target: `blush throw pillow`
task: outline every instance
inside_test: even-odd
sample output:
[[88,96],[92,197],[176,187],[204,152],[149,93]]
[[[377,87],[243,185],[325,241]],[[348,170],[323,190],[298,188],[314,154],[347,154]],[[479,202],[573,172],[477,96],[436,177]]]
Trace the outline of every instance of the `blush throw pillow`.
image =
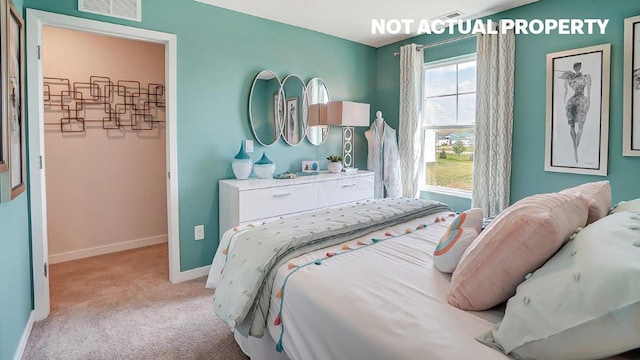
[[622,212],[605,217],[581,231],[528,279],[518,286],[516,295],[508,301],[502,322],[489,333],[477,339],[517,359],[600,359],[640,347],[640,254],[640,215],[630,212]]
[[434,252],[434,264],[437,269],[444,273],[452,273],[457,266],[464,252],[478,235],[482,229],[483,218],[481,209],[477,208],[473,208],[462,213],[452,222],[447,231],[440,240]]
[[588,210],[585,200],[579,196],[571,194],[539,194],[522,199],[505,210],[478,236],[465,252],[452,276],[448,302],[455,307],[465,310],[486,310],[505,301],[515,293],[517,285],[524,281],[526,274],[536,270],[558,250],[578,228],[584,226],[587,218]]
[[589,210],[587,224],[590,224],[600,219],[608,214],[612,204],[611,188],[609,181],[601,181],[597,182],[592,182],[583,184],[575,187],[563,190],[559,193],[567,193],[579,195],[583,197],[587,203]]

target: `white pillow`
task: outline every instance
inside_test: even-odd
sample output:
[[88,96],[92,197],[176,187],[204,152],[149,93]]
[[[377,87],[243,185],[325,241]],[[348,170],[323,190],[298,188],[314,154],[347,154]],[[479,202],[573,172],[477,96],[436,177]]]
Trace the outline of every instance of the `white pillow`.
[[517,293],[508,301],[503,321],[488,334],[481,336],[478,340],[503,352],[516,359],[599,359],[640,347],[640,216],[634,212],[623,212],[605,217],[581,230],[547,262],[517,288]]
[[481,209],[477,208],[473,208],[462,213],[454,220],[446,232],[440,240],[434,252],[434,264],[437,269],[444,273],[453,273],[465,251],[478,235],[482,229],[483,218]]
[[611,214],[613,214],[625,211],[640,211],[640,199],[636,199],[628,201],[623,201],[619,203],[611,210]]

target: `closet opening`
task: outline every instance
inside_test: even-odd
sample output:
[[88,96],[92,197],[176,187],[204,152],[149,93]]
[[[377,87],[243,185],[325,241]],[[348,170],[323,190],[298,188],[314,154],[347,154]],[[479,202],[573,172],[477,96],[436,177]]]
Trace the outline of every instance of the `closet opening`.
[[92,268],[109,267],[109,260],[126,250],[129,258],[134,258],[133,266],[120,272],[133,281],[139,281],[138,271],[145,271],[136,261],[148,257],[156,258],[155,276],[175,283],[192,279],[194,274],[180,271],[178,202],[176,98],[177,35],[27,9],[27,49],[35,49],[27,53],[27,59],[29,178],[33,262],[34,320],[38,321],[48,317],[51,308],[49,275],[59,265],[72,265],[68,273],[89,271],[79,263],[98,258],[99,264]]

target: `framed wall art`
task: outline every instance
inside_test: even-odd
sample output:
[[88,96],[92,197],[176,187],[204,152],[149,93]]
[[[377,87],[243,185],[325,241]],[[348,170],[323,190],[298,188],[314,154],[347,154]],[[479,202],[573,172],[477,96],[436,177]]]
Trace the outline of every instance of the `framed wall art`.
[[610,74],[610,44],[599,45],[547,54],[546,125],[545,150],[545,170],[549,171],[606,176],[607,172]]
[[284,134],[289,143],[295,144],[299,144],[299,128],[298,111],[299,113],[298,104],[298,97],[291,97],[286,100],[286,116],[284,130]]
[[0,173],[5,173],[8,169],[7,126],[5,108],[6,110],[6,98],[5,94],[6,84],[6,39],[5,35],[7,12],[7,0],[0,0],[0,29],[2,29],[2,34],[0,37]]
[[623,156],[640,156],[640,16],[636,16],[625,19],[624,32],[624,67],[623,84],[624,88],[623,107]]
[[284,102],[282,94],[279,92],[273,93],[273,116],[275,135],[276,142],[280,135],[281,135],[283,126],[282,124],[284,120]]
[[[4,107],[3,112],[6,134],[6,157],[9,173],[8,184],[2,183],[2,194],[7,192],[5,188],[9,188],[9,199],[13,199],[25,191],[26,185],[26,154],[24,98],[25,90],[24,43],[24,22],[19,12],[12,3],[8,1],[5,24],[4,41],[6,47],[3,67],[5,76],[2,93]],[[7,181],[5,176],[2,181]]]

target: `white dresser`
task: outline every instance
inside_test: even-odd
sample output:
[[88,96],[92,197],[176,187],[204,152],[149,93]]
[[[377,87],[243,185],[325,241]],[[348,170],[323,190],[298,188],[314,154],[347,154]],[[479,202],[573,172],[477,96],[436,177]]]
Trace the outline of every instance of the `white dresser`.
[[323,172],[317,175],[305,176],[294,179],[266,179],[252,178],[245,180],[219,180],[219,204],[220,236],[230,228],[239,225],[285,215],[313,210],[361,200],[372,199],[374,194],[374,173],[367,171],[358,171],[350,174],[343,173],[335,174]]

